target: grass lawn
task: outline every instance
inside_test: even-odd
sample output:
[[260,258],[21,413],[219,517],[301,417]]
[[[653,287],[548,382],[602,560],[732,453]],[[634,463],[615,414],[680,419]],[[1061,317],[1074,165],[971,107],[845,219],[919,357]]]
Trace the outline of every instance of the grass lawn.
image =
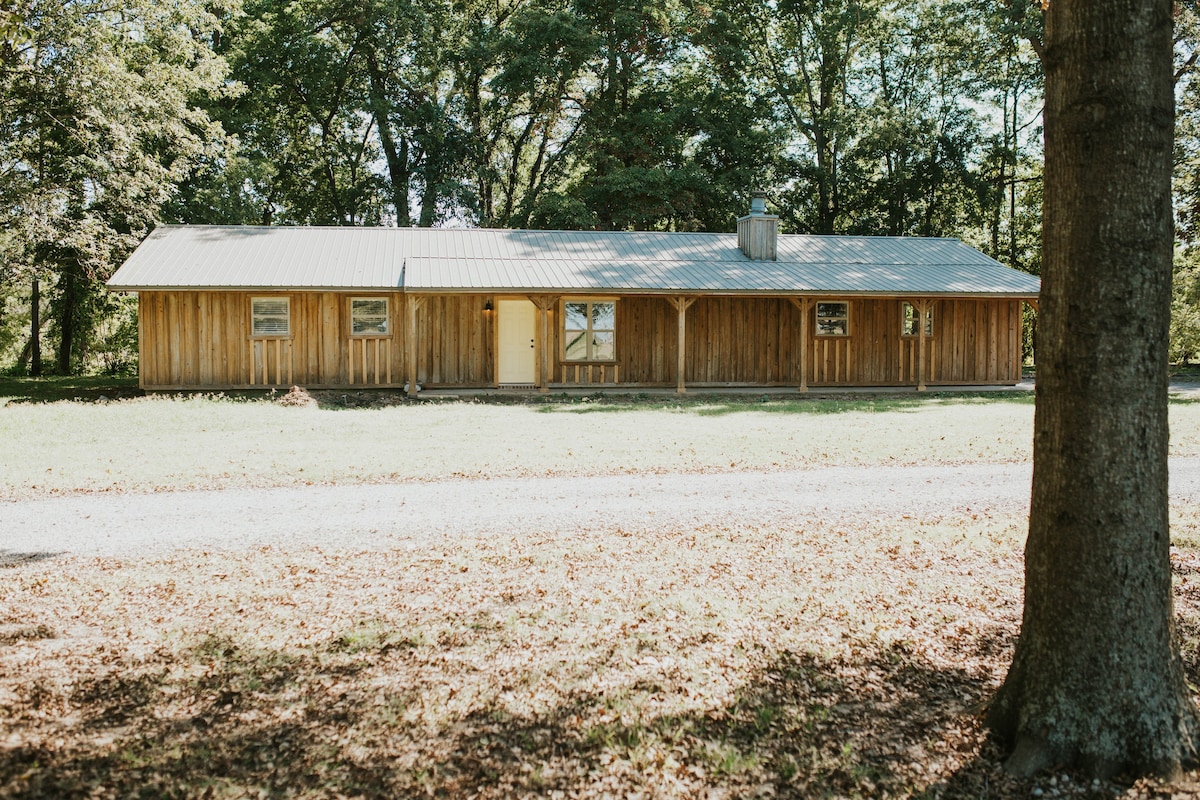
[[[114,402],[12,402],[0,407],[0,441],[20,458],[0,459],[0,500],[54,493],[247,487],[479,477],[632,472],[788,469],[832,465],[1027,461],[1030,457],[1033,404],[1030,395],[855,399],[801,399],[720,397],[641,401],[611,399],[521,403],[441,401],[350,409],[337,404],[295,408],[264,400],[198,395],[133,398]],[[1200,454],[1200,400],[1174,400],[1171,406],[1172,454]]]
[[[952,516],[815,521],[786,531],[728,523],[691,530],[634,530],[553,537],[540,532],[383,552],[359,552],[337,546],[178,553],[168,558],[19,560],[0,570],[0,797],[857,797],[970,798],[1159,796],[1156,785],[1086,784],[1060,774],[1020,783],[1004,777],[978,723],[978,709],[1004,675],[1020,616],[1024,520],[977,509]],[[1028,399],[1000,397],[848,401],[518,404],[433,403],[341,410],[206,398],[8,404],[0,408],[0,436],[13,457],[0,462],[0,487],[8,499],[63,493],[482,476],[808,467],[824,464],[987,462],[1028,459],[1032,406]],[[1182,503],[1172,511],[1177,604],[1190,683],[1200,686],[1200,503]],[[1173,453],[1200,453],[1200,403],[1172,403]]]

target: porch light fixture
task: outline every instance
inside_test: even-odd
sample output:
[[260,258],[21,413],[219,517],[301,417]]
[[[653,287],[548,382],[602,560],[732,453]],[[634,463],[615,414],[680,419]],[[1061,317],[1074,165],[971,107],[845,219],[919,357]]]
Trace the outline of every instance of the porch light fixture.
[[492,300],[488,299],[485,303],[483,310],[485,314],[490,314],[494,309]]

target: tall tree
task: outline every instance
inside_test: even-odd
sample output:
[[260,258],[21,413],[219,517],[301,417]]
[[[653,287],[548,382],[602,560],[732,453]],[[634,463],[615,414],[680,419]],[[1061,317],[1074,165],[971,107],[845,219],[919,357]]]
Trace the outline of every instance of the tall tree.
[[855,88],[863,113],[859,114],[855,139],[848,145],[843,171],[842,207],[846,218],[838,227],[848,233],[938,236],[961,235],[967,225],[978,224],[977,199],[982,179],[975,167],[984,139],[984,127],[977,111],[963,100],[977,90],[969,70],[963,70],[966,47],[960,31],[926,3],[892,3],[880,10],[880,24],[875,26],[861,48],[862,63]]
[[[243,90],[215,105],[213,113],[240,142],[244,163],[234,165],[252,182],[245,188],[254,200],[223,203],[223,210],[239,212],[248,205],[260,206],[257,222],[330,225],[379,224],[387,192],[375,167],[380,155],[372,116],[369,111],[363,54],[368,28],[363,19],[371,10],[324,0],[284,1],[254,0],[231,22],[229,35],[221,39],[221,50],[231,63],[231,74]],[[213,222],[244,220],[193,220]]]
[[968,0],[958,10],[960,26],[978,34],[970,45],[974,52],[962,54],[965,63],[969,64],[981,96],[996,110],[999,129],[993,131],[979,170],[987,188],[982,197],[985,234],[983,244],[988,254],[1014,267],[1038,273],[1040,232],[1038,215],[1041,184],[1040,126],[1044,75],[1041,60],[1044,19],[1041,0],[1006,0],[999,2]]
[[883,0],[782,0],[775,5],[749,0],[731,0],[730,9],[744,20],[744,42],[756,69],[798,136],[795,142],[796,162],[795,177],[784,196],[784,218],[799,232],[828,234],[843,232],[845,191],[843,163],[856,131],[862,99],[857,92],[860,49],[878,25]]
[[20,267],[19,279],[45,280],[58,342],[57,365],[59,372],[76,371],[86,359],[93,329],[113,308],[114,300],[102,291],[103,281],[152,226],[156,213],[200,154],[222,135],[195,103],[200,95],[218,89],[225,75],[224,63],[213,55],[210,42],[217,23],[209,5],[188,0],[163,6],[148,0],[130,0],[117,9],[104,2],[37,0],[23,7],[26,38],[0,53],[0,221],[12,233],[1,240],[3,260]]
[[1173,123],[1172,0],[1052,0],[1046,23],[1046,64],[1044,254],[1032,500],[1027,548],[1024,616],[1011,670],[991,706],[988,723],[1012,749],[1007,768],[1020,775],[1058,764],[1080,767],[1100,776],[1119,772],[1171,774],[1196,762],[1200,720],[1186,687],[1174,626],[1169,548],[1167,477],[1167,346],[1173,238],[1171,185]]

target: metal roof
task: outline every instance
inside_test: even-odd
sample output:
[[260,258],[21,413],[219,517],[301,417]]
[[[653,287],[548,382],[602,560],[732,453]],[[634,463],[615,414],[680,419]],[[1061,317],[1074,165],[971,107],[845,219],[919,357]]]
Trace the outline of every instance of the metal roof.
[[514,291],[658,293],[668,292],[739,293],[987,295],[1037,296],[1039,279],[1009,268],[955,239],[779,235],[777,261],[751,261],[742,254],[733,233],[575,232],[480,229],[460,229],[162,226],[153,232],[108,282],[113,290],[180,289],[402,289],[421,292],[493,292]]
[[339,288],[401,288],[403,256],[395,229],[240,226],[158,226],[107,282],[111,290],[189,288],[235,289],[256,288],[293,289]]

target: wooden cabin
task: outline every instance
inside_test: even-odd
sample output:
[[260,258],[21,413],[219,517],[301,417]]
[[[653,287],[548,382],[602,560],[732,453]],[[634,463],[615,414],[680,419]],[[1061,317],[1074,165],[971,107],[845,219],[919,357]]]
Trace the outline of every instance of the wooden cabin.
[[1039,279],[1006,267],[958,240],[778,235],[777,218],[757,211],[739,221],[739,234],[374,228],[163,226],[156,229],[109,281],[110,290],[139,293],[140,384],[147,389],[227,389],[300,385],[311,388],[500,389],[630,388],[797,387],[1013,384],[1021,379],[1022,302],[1036,303]]

